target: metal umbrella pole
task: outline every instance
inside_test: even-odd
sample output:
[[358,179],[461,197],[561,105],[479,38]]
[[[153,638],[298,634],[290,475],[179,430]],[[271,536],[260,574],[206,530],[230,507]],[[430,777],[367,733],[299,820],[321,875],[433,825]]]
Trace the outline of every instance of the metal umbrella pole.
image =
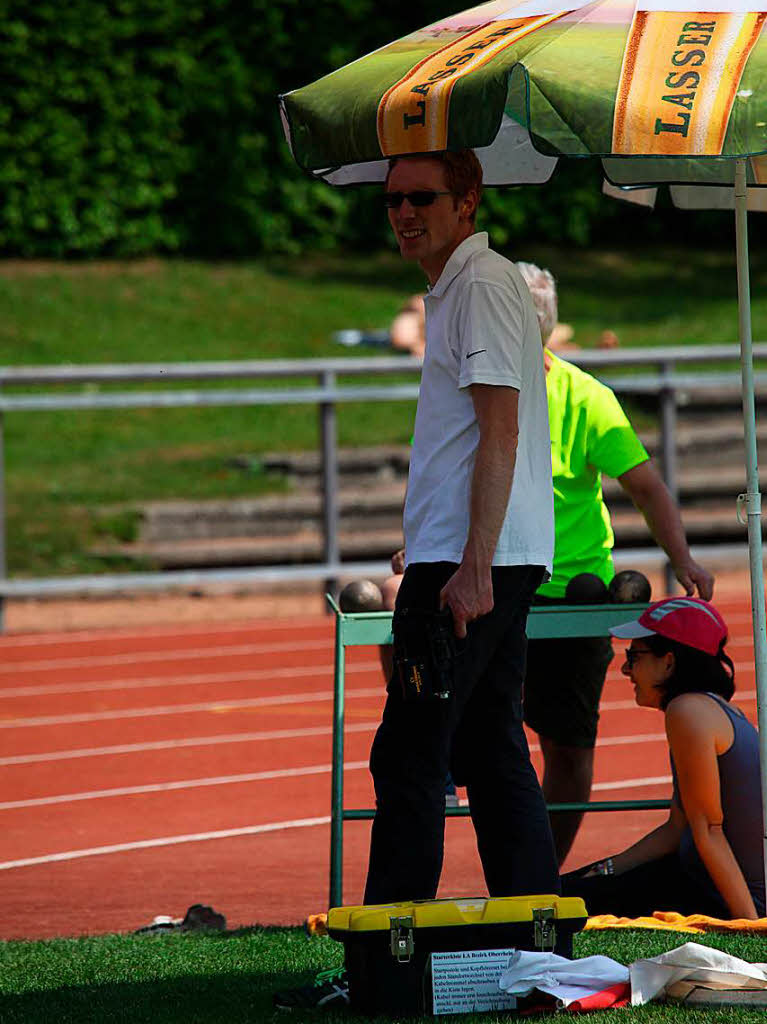
[[747,518],[758,720],[759,725],[765,872],[767,878],[767,639],[765,629],[765,602],[761,523],[761,496],[759,489],[754,381],[751,324],[747,215],[746,159],[738,158],[735,169],[735,207],[739,324],[739,336],[741,351],[742,391],[747,479],[747,492],[739,497],[739,515],[744,508]]

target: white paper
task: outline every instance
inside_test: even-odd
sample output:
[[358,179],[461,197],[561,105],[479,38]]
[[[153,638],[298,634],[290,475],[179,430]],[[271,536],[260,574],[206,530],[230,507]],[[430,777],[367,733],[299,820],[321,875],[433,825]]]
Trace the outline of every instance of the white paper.
[[431,954],[433,1013],[437,1014],[511,1010],[516,1009],[517,999],[501,990],[499,980],[513,950],[502,950],[469,951]]

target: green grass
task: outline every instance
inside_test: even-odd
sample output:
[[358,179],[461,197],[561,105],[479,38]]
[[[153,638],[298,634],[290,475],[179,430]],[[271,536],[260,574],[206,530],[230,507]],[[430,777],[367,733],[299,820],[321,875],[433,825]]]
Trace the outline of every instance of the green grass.
[[[283,1021],[361,1024],[365,1018],[346,1012],[280,1012],[272,1009],[273,992],[309,981],[316,970],[342,963],[342,947],[328,938],[307,938],[299,928],[255,928],[220,935],[204,934],[145,936],[119,935],[34,942],[8,942],[0,944],[0,1018],[4,1024],[80,1024],[84,1021],[135,1024],[202,1024],[225,1021],[229,1024]],[[767,939],[744,936],[690,936],[669,932],[616,931],[583,933],[575,938],[576,957],[600,953],[625,963],[669,950],[692,938],[752,962],[767,961]],[[743,1009],[682,1009],[670,1005],[652,1004],[629,1011],[609,1011],[599,1020],[617,1020],[630,1011],[632,1021],[697,1024],[726,1021],[739,1024],[764,1021],[763,1011]],[[471,1024],[497,1024],[511,1018],[488,1014],[449,1018]],[[534,1019],[553,1020],[553,1014]]]
[[[404,297],[422,287],[421,272],[391,252],[372,256],[320,257],[246,264],[207,264],[180,260],[106,264],[0,263],[0,363],[5,365],[326,357],[350,354],[331,340],[341,327],[386,327]],[[9,571],[15,576],[99,571],[106,563],[87,552],[106,538],[129,539],[136,526],[136,506],[150,499],[247,497],[280,488],[282,482],[259,471],[257,457],[265,451],[316,448],[319,420],[313,407],[150,410],[8,414],[5,418]],[[552,268],[559,281],[561,317],[575,326],[577,340],[588,348],[606,326],[618,331],[623,346],[733,342],[737,332],[733,255],[727,248],[711,252],[565,252],[548,249],[511,253]],[[411,402],[344,405],[339,412],[340,444],[407,443],[415,410]],[[754,338],[767,339],[767,253],[755,243],[752,259]],[[255,458],[255,468],[245,472],[232,462],[242,455]]]

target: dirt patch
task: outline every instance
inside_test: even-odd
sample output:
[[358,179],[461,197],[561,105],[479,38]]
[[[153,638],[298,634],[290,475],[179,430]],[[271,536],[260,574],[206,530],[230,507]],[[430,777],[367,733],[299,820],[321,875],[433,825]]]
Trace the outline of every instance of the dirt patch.
[[71,277],[75,276],[114,277],[129,273],[139,276],[153,276],[166,270],[169,261],[153,258],[148,259],[105,261],[94,261],[16,260],[12,259],[0,261],[0,277],[11,279],[50,276]]
[[[120,595],[7,600],[4,609],[4,628],[6,633],[30,633],[208,622],[220,622],[269,618],[284,618],[326,614],[325,587],[319,584],[292,585],[252,591],[217,589],[152,593],[129,593]],[[748,596],[750,592],[749,570],[744,556],[743,563],[720,565],[704,562],[717,576],[714,600]],[[651,581],[653,598],[657,599],[665,595],[661,571],[645,571]],[[342,586],[348,581],[340,580]]]

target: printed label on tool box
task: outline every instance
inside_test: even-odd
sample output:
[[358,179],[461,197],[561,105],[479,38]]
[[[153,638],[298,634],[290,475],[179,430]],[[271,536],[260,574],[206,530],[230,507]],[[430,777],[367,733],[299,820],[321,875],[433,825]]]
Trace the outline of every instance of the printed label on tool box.
[[517,1000],[500,989],[498,982],[514,951],[510,949],[495,950],[479,950],[444,953],[431,953],[430,966],[432,976],[433,1010],[434,1015],[489,1011],[512,1010],[516,1008]]

